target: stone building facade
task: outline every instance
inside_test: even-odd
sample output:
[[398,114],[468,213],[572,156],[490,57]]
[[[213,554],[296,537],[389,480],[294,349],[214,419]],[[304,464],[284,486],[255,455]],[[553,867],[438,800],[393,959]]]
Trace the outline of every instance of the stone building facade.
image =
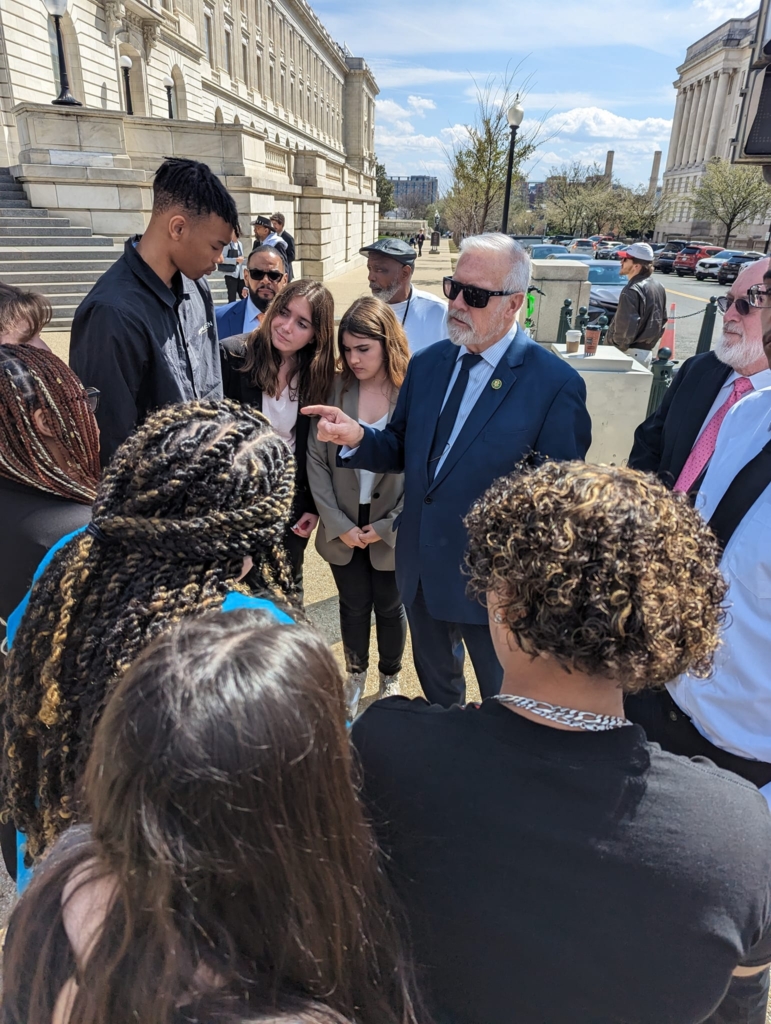
[[[738,119],[757,26],[757,12],[747,17],[729,20],[689,47],[675,83],[677,97],[665,173],[663,177],[663,196],[668,202],[664,219],[657,224],[654,241],[679,238],[723,242],[720,227],[693,218],[689,198],[700,182],[708,162],[715,157],[730,161],[736,139]],[[741,226],[731,244],[740,247],[754,248],[765,235],[765,226],[760,222]]]
[[[71,90],[83,107],[52,106],[60,87],[54,28],[43,0],[1,0],[0,5],[0,163],[22,182],[33,204],[57,210],[98,233],[119,235],[142,229],[149,213],[153,170],[167,154],[206,160],[231,188],[243,217],[281,210],[297,240],[304,271],[322,279],[359,263],[358,248],[377,236],[378,202],[375,189],[374,118],[377,85],[366,63],[335,42],[305,0],[71,0],[61,21]],[[122,59],[129,58],[128,82],[133,113],[129,115]]]

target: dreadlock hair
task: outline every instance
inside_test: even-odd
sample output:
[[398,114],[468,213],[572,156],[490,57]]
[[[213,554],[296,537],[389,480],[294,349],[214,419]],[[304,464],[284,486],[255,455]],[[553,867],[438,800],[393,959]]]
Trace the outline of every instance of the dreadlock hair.
[[[228,591],[257,589],[280,603],[299,604],[282,544],[293,497],[295,467],[293,455],[262,414],[232,401],[196,401],[164,408],[152,415],[118,450],[106,470],[93,507],[91,526],[61,549],[35,585],[9,657],[1,689],[3,741],[0,786],[6,802],[4,816],[27,834],[29,855],[36,858],[72,820],[75,810],[74,792],[91,746],[92,732],[112,688],[136,655],[157,635],[185,616],[220,605]],[[236,583],[248,555],[254,558],[249,585]]]
[[232,197],[219,179],[206,164],[187,159],[167,158],[156,172],[153,185],[153,212],[162,213],[173,207],[180,207],[193,214],[200,216],[217,215],[234,230],[240,230],[237,209]]
[[52,308],[50,302],[41,294],[20,289],[6,283],[0,282],[0,336],[24,326],[24,334],[20,341],[21,343],[28,342],[42,331],[52,318]]
[[246,373],[250,384],[272,397],[278,394],[281,353],[272,345],[272,325],[275,317],[285,313],[293,299],[301,297],[306,299],[310,307],[314,338],[296,353],[297,366],[296,389],[291,391],[305,404],[317,404],[325,402],[332,388],[335,371],[336,358],[334,346],[334,300],[328,289],[320,283],[307,279],[300,279],[291,283],[274,298],[262,319],[260,326],[246,340],[245,359],[241,372]]
[[[95,498],[100,472],[98,427],[82,384],[66,364],[50,351],[25,344],[0,345],[0,476],[37,489],[84,504],[91,504]],[[63,468],[54,457],[49,446],[51,440],[42,434],[33,413],[41,409],[59,450],[66,453],[67,468]]]

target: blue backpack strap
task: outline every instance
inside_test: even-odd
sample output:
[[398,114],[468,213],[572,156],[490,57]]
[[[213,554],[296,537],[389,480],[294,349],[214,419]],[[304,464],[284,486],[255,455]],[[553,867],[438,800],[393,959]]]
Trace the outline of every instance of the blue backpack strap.
[[266,611],[274,617],[281,624],[293,625],[294,621],[290,616],[280,609],[270,599],[251,597],[235,591],[231,591],[227,595],[221,607],[221,611],[226,612],[244,609],[257,609]]

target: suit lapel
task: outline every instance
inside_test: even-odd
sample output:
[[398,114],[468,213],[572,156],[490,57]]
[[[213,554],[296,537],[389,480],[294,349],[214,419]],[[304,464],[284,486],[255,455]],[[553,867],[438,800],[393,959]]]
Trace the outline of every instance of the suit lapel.
[[458,355],[458,348],[448,341],[445,350],[440,354],[423,396],[415,395],[415,403],[418,407],[419,430],[417,434],[420,446],[417,454],[424,484],[428,488],[428,460],[442,406]]
[[[493,415],[498,410],[517,380],[517,375],[513,367],[520,365],[524,358],[525,346],[517,331],[509,347],[499,361],[469,414],[459,434],[429,489],[433,489],[452,469]],[[500,386],[495,388],[491,385],[494,380],[501,381]]]

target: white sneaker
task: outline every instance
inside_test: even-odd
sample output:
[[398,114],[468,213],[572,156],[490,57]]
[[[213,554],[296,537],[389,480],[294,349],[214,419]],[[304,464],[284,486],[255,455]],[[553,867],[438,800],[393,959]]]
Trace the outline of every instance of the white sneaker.
[[364,691],[366,683],[367,672],[349,672],[345,685],[344,693],[350,721],[354,720],[357,714],[359,702]]
[[378,699],[401,695],[399,678],[399,674],[389,675],[380,672],[380,681]]

